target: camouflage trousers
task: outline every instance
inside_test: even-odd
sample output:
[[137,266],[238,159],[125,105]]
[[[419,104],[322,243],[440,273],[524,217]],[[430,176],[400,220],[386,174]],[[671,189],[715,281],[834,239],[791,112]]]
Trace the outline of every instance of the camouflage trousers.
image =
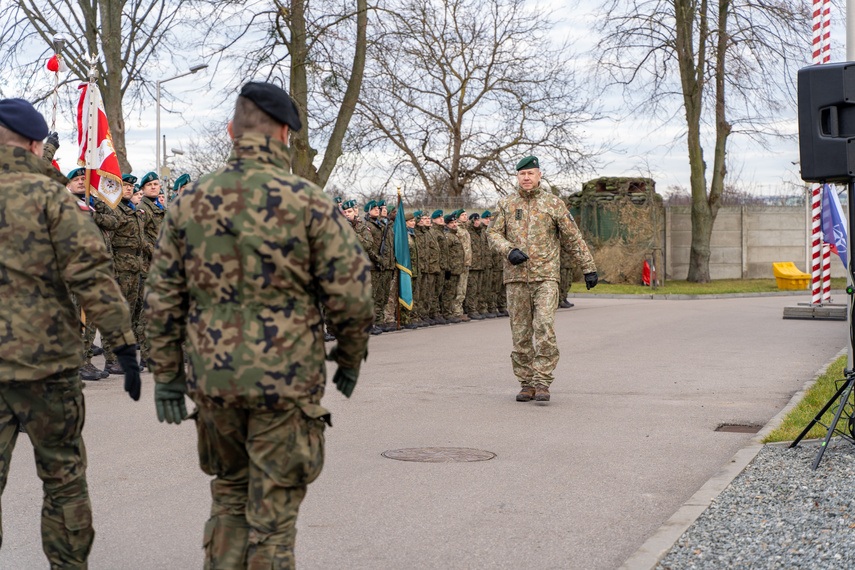
[[85,408],[81,382],[76,370],[71,374],[62,374],[40,381],[0,381],[0,494],[6,486],[12,454],[21,425],[32,442],[38,476],[42,480],[44,492],[41,527],[43,549],[49,561],[51,569],[85,569],[94,537],[91,506],[86,478],[86,452],[81,433],[84,422]]
[[139,287],[138,298],[135,311],[132,315],[132,325],[134,330],[134,334],[138,345],[140,346],[141,358],[147,361],[150,347],[147,337],[146,330],[146,320],[144,312],[144,306],[145,282],[147,278],[147,274],[141,273],[139,277]]
[[572,273],[572,267],[561,266],[560,272],[559,293],[559,301],[564,300],[567,296],[571,287]]
[[454,309],[454,304],[457,293],[457,287],[461,276],[452,274],[447,278],[445,280],[442,292],[442,314],[445,319],[449,319],[455,316]]
[[412,288],[412,309],[407,309],[401,304],[401,324],[408,324],[422,319],[420,308],[421,296],[421,289],[422,281],[421,276],[411,278]]
[[527,283],[512,282],[507,284],[507,297],[513,345],[511,356],[513,371],[522,385],[534,386],[536,384],[550,385],[554,379],[553,372],[559,360],[559,353],[554,330],[554,317],[558,303],[558,283],[553,280]]
[[[75,295],[71,294],[70,297],[77,311],[81,316],[81,320],[85,320],[85,325],[82,336],[82,350],[84,365],[90,362],[93,355],[92,346],[94,342],[96,333],[96,328],[91,320],[85,319],[85,313],[81,313],[81,308]],[[108,342],[102,338],[102,346],[107,353],[111,350]]]
[[464,302],[466,298],[467,292],[469,273],[470,271],[468,267],[465,267],[459,278],[456,292],[453,304],[453,314],[458,317],[464,314]]
[[495,271],[494,278],[495,289],[494,296],[496,306],[499,311],[503,311],[507,310],[507,287],[503,280],[503,270]]
[[282,411],[230,408],[210,408],[199,406],[197,420],[199,461],[203,472],[216,477],[211,483],[212,504],[211,515],[204,528],[205,569],[295,569],[294,549],[298,511],[309,485],[321,472],[324,460],[324,423],[322,419],[308,417],[298,408]]
[[393,275],[393,271],[381,270],[371,270],[371,275],[374,305],[375,309],[375,324],[381,324],[386,322],[384,313],[388,300],[389,291]]
[[398,288],[399,272],[397,269],[392,272],[392,278],[390,283],[387,302],[384,308],[383,316],[386,323],[393,322],[397,322],[397,313],[398,297],[399,293]]
[[[140,280],[139,273],[131,272],[118,272],[116,278],[124,297],[128,304],[130,313],[132,317],[138,309],[142,302],[140,298]],[[108,362],[115,362],[116,358],[111,347],[104,346],[105,354],[105,360]],[[136,337],[136,330],[134,330],[135,335]],[[132,327],[134,322],[132,319]]]
[[466,314],[480,314],[488,312],[486,305],[486,296],[483,290],[483,276],[484,272],[481,270],[470,270],[464,306]]
[[442,316],[442,294],[445,284],[445,275],[443,271],[437,274],[434,274],[433,291],[429,291],[431,307],[430,317],[438,317]]

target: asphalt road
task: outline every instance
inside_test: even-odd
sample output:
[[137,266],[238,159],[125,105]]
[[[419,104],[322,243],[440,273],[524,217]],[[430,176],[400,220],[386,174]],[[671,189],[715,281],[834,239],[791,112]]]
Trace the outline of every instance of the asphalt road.
[[[557,312],[556,329],[562,354],[549,404],[516,403],[518,387],[510,368],[511,341],[507,318],[372,336],[369,357],[350,401],[331,389],[323,402],[333,413],[333,428],[327,431],[327,462],[321,477],[310,488],[298,521],[297,559],[300,568],[581,568],[616,568],[752,436],[713,431],[721,423],[765,424],[816,370],[846,344],[846,323],[782,320],[782,309],[798,299],[773,297],[690,301],[575,299],[576,308]],[[123,393],[120,377],[86,385],[87,418],[84,433],[89,455],[89,479],[96,529],[90,569],[180,569],[202,567],[202,528],[209,510],[208,478],[198,469],[193,423],[172,426],[156,423],[150,375],[144,375],[143,399],[135,404]],[[20,438],[3,498],[3,533],[0,568],[47,568],[38,533],[41,492],[28,439]],[[493,460],[468,463],[420,463],[395,461],[380,456],[385,450],[437,446],[474,448],[498,454]]]

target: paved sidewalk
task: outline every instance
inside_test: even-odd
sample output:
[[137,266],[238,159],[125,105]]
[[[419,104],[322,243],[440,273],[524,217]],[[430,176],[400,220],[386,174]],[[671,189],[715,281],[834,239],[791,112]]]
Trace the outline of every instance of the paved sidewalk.
[[[617,568],[752,437],[713,431],[721,423],[766,424],[817,369],[846,344],[846,322],[782,320],[782,311],[792,298],[770,297],[654,303],[637,300],[575,299],[576,307],[557,313],[557,332],[562,354],[550,404],[518,403],[508,356],[511,344],[507,318],[382,335],[371,339],[369,360],[351,401],[330,390],[324,404],[333,411],[333,428],[327,431],[327,464],[319,480],[311,486],[299,520],[297,555],[300,568]],[[189,568],[202,566],[201,533],[209,509],[207,479],[197,468],[194,427],[156,424],[149,375],[141,403],[127,399],[118,379],[88,385],[86,436],[97,533],[89,568]],[[46,567],[39,543],[38,517],[41,493],[28,440],[19,440],[3,502],[4,532],[0,568]],[[432,464],[393,461],[379,455],[387,449],[440,446],[466,447],[496,452],[497,458],[485,462]]]

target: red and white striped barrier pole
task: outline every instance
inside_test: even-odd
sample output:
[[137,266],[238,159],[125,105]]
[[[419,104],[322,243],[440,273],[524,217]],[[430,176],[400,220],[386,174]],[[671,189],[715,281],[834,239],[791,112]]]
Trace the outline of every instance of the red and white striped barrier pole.
[[821,249],[822,251],[820,224],[821,220],[821,194],[819,185],[814,185],[812,189],[811,198],[811,237],[812,241],[811,254],[811,283],[812,295],[811,304],[821,304]]
[[[819,184],[814,184],[811,190],[811,283],[812,294],[811,304],[822,304],[822,290],[821,281],[822,277],[821,260],[822,251],[821,236],[821,190]],[[817,65],[822,63],[824,42],[823,35],[825,0],[813,0],[812,25],[812,64]]]
[[829,244],[823,242],[822,247],[822,294],[821,303],[823,304],[830,303],[831,299],[830,289],[831,281],[831,248]]

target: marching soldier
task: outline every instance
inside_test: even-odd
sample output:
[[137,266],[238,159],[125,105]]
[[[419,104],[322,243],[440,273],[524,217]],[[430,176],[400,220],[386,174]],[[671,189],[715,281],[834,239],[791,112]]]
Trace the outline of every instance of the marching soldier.
[[516,165],[519,188],[517,195],[505,197],[498,204],[495,220],[488,232],[491,247],[505,257],[504,280],[508,289],[508,304],[514,348],[511,357],[514,373],[522,386],[516,401],[546,401],[550,400],[549,387],[554,378],[553,374],[559,355],[554,329],[554,317],[558,302],[559,248],[568,249],[582,268],[588,289],[594,287],[598,280],[593,258],[565,206],[558,198],[540,187],[541,174],[537,157],[529,155]]
[[[186,417],[185,393],[196,403],[200,467],[213,478],[211,516],[203,529],[206,568],[293,568],[297,513],[310,483],[319,476],[324,462],[324,426],[330,422],[330,413],[320,405],[325,388],[325,354],[320,309],[322,305],[338,342],[327,357],[339,364],[332,381],[348,398],[354,389],[362,360],[366,355],[372,308],[368,263],[354,233],[344,230],[345,220],[337,206],[318,187],[290,172],[289,133],[302,127],[296,107],[286,92],[272,84],[251,82],[242,87],[228,131],[235,145],[226,167],[200,178],[176,200],[165,218],[148,283],[146,302],[155,379],[155,401],[159,420],[177,424]],[[181,350],[185,336],[189,336],[191,365],[186,373]]]
[[76,296],[86,315],[100,329],[126,367],[125,388],[136,401],[140,396],[140,383],[129,313],[113,278],[109,254],[90,215],[81,215],[81,208],[58,180],[67,181],[56,171],[48,178],[42,158],[43,140],[49,133],[46,122],[30,103],[22,99],[0,99],[0,212],[8,213],[0,227],[0,299],[0,418],[0,493],[5,486],[19,429],[31,439],[38,475],[43,480],[43,504],[41,510],[41,542],[51,568],[86,568],[94,536],[92,513],[86,476],[87,461],[82,432],[85,419],[83,388],[78,372],[81,362],[79,316],[69,296]]

